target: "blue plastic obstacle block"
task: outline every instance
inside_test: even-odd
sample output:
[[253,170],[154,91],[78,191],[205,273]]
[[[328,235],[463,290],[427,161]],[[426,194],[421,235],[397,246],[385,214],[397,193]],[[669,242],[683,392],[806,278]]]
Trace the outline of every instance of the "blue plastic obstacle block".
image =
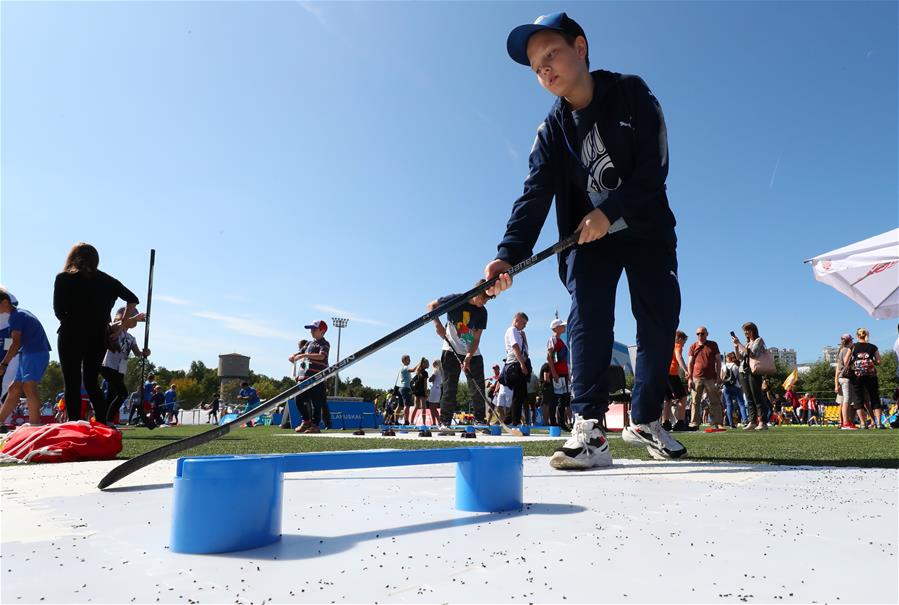
[[459,510],[477,512],[497,512],[521,509],[523,494],[523,451],[521,447],[477,447],[419,450],[363,451],[265,455],[194,457],[179,459],[174,480],[173,513],[170,549],[175,552],[200,554],[230,552],[261,547],[280,540],[283,502],[283,473],[295,472],[450,463],[457,462],[455,507]]

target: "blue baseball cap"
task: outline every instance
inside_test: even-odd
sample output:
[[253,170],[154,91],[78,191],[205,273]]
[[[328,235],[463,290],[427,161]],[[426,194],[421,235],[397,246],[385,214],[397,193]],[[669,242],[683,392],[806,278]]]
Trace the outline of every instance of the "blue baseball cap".
[[507,50],[510,57],[517,63],[530,67],[530,63],[526,51],[529,38],[538,31],[549,30],[571,35],[575,37],[582,36],[586,39],[584,31],[579,24],[567,16],[565,11],[548,15],[539,16],[533,23],[519,26],[512,30],[507,39]]

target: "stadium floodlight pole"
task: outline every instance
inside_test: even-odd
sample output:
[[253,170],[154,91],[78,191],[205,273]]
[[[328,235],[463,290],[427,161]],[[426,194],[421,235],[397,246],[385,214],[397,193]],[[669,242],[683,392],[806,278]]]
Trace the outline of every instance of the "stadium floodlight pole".
[[[337,363],[340,363],[340,353],[341,333],[343,328],[347,326],[349,320],[348,318],[332,317],[332,322],[338,329],[337,358]],[[334,392],[335,398],[338,394],[339,378],[339,373],[335,373]]]
[[[98,488],[103,489],[136,471],[152,463],[211,441],[227,434],[234,428],[284,403],[289,399],[318,385],[324,383],[339,371],[367,357],[447,313],[460,307],[472,298],[483,294],[498,281],[498,276],[480,284],[444,303],[335,364],[308,378],[299,382],[247,412],[229,422],[192,436],[166,444],[125,461],[105,475],[98,484]],[[577,244],[580,232],[576,231],[545,250],[518,263],[504,273],[514,276],[536,264]]]

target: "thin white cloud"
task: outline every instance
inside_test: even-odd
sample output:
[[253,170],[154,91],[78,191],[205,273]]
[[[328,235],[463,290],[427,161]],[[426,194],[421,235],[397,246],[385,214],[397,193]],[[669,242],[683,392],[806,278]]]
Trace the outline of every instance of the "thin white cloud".
[[209,311],[201,311],[191,314],[195,317],[216,321],[221,323],[227,329],[239,333],[255,337],[289,341],[294,341],[296,336],[285,331],[270,327],[250,318],[231,316]]
[[323,28],[330,31],[329,25],[324,16],[324,12],[321,4],[314,2],[299,2],[300,7],[315,18]]
[[504,139],[505,146],[508,153],[511,158],[515,160],[519,159],[519,154],[517,150],[513,144],[508,140]]
[[157,300],[165,302],[176,305],[187,305],[191,302],[184,299],[166,295],[158,294],[153,297]]
[[491,125],[489,126],[494,126],[493,122],[488,117],[486,114],[476,107],[471,106],[469,107],[473,114],[486,124]]
[[387,325],[384,322],[359,316],[351,312],[326,305],[320,304],[316,304],[312,306],[312,308],[322,312],[348,318],[349,319],[360,323],[381,326]]
[[[478,108],[473,106],[469,106],[469,110],[486,126],[490,128],[495,134],[500,135],[499,129],[493,120],[486,114]],[[506,151],[510,158],[514,160],[519,160],[519,153],[515,145],[505,137],[501,137]]]
[[778,156],[775,166],[773,170],[769,185],[769,190],[772,190],[775,180],[780,161],[783,155],[783,149]]
[[354,42],[345,33],[345,23],[338,18],[337,23],[332,23],[333,20],[328,17],[324,8],[326,4],[325,2],[301,1],[297,3],[306,13],[313,17],[321,28],[330,34],[331,37],[339,41],[342,46],[349,47],[353,46]]

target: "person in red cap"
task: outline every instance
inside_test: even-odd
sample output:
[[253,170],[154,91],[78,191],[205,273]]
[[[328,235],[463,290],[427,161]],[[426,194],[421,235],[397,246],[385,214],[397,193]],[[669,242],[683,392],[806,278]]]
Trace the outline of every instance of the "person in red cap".
[[[297,405],[304,421],[296,429],[296,433],[319,433],[322,420],[324,419],[325,428],[331,428],[330,415],[327,406],[327,398],[326,383],[322,382],[314,387],[305,391],[298,396]],[[326,321],[319,320],[303,327],[311,331],[312,340],[308,342],[304,350],[290,356],[290,362],[306,360],[306,367],[303,374],[302,379],[307,379],[327,368],[330,345],[324,337],[327,327]]]
[[507,51],[513,60],[530,68],[542,87],[557,98],[545,120],[538,126],[522,195],[515,202],[496,256],[484,269],[485,279],[499,279],[487,293],[495,295],[513,285],[507,270],[531,255],[554,200],[560,237],[579,232],[578,245],[559,254],[559,274],[572,298],[567,326],[571,355],[572,405],[582,404],[582,417],[575,422],[571,438],[551,456],[550,465],[559,469],[582,469],[611,465],[611,456],[604,432],[604,417],[609,405],[608,369],[611,362],[616,291],[622,272],[626,273],[636,325],[637,353],[631,408],[632,423],[621,433],[623,441],[646,448],[654,458],[671,459],[686,456],[686,448],[667,433],[659,420],[667,389],[667,374],[680,312],[680,294],[677,275],[675,220],[668,203],[665,182],[668,170],[667,133],[660,105],[642,78],[603,70],[589,71],[589,45],[582,27],[563,12],[538,17],[534,22],[514,28],[507,38]]

